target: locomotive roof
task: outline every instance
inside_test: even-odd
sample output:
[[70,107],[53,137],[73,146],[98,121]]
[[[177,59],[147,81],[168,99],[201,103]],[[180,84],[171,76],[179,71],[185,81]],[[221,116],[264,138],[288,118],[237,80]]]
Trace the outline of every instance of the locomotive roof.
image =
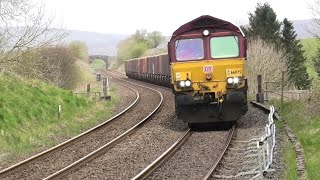
[[217,28],[228,29],[237,32],[241,33],[244,37],[244,35],[241,29],[235,25],[227,21],[222,20],[208,15],[203,15],[181,26],[173,33],[172,38],[180,34],[194,29],[203,28]]

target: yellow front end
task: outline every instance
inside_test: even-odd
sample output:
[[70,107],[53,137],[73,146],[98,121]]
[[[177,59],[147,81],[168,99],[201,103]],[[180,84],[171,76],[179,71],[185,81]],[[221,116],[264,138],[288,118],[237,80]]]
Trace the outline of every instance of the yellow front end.
[[[196,61],[176,62],[171,64],[172,74],[172,82],[175,92],[179,93],[187,94],[193,96],[196,94],[215,93],[215,95],[221,96],[225,95],[229,91],[230,91],[244,87],[246,78],[245,73],[245,61],[242,57],[237,59],[233,59],[207,60]],[[234,85],[227,84],[227,78],[233,78],[235,77],[239,78],[239,82]],[[181,86],[180,82],[183,81],[187,81],[187,80],[191,81],[191,85],[187,87],[186,85]]]

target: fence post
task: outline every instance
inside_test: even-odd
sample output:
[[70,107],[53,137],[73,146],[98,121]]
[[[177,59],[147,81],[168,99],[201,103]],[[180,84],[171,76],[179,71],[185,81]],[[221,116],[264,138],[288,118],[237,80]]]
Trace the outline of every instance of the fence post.
[[283,105],[284,91],[284,71],[282,71],[282,76],[281,89],[281,112],[283,109]]
[[264,97],[262,91],[262,76],[260,75],[257,76],[258,88],[258,92],[256,96],[256,101],[260,103],[264,103]]
[[87,84],[87,95],[91,94],[90,93],[90,84]]
[[266,101],[268,101],[268,82],[265,82],[266,86],[265,89],[266,97]]

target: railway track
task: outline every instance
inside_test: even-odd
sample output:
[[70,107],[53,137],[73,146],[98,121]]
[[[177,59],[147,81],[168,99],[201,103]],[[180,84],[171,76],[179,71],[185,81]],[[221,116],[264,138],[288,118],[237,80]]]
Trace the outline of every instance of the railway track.
[[[155,160],[144,169],[138,174],[134,177],[131,179],[136,180],[145,179],[149,177],[153,172],[164,164],[170,157],[174,156],[176,152],[180,149],[192,134],[193,132],[189,127],[180,138],[169,148]],[[204,175],[203,180],[206,180],[211,179],[211,176],[217,167],[219,163],[222,159],[228,148],[231,142],[236,125],[233,125],[232,127],[226,135],[226,140],[224,146],[223,144],[223,149],[220,153],[218,158],[216,162],[212,164],[212,166],[205,176]],[[117,74],[119,78],[120,77],[125,77],[124,75],[118,72],[114,73]]]
[[[135,131],[138,127],[144,123],[154,114],[160,109],[163,101],[163,96],[159,91],[136,84],[135,89],[119,82],[116,82],[131,89],[135,92],[136,98],[131,105],[120,113],[110,119],[99,125],[67,141],[14,165],[0,171],[0,178],[5,179],[50,179],[59,177],[65,174],[84,163],[89,161],[105,152],[116,144]],[[125,124],[129,127],[119,127],[119,129],[114,128],[118,125],[123,124],[130,117],[138,118]],[[122,130],[122,132],[113,134],[111,138],[108,135],[110,131],[116,131],[118,130]],[[152,102],[156,103],[147,109],[144,105],[146,103],[150,103]],[[133,112],[141,112],[137,117],[130,115]],[[142,99],[143,96],[153,97],[153,99]],[[116,122],[119,124],[110,124]],[[136,90],[139,89],[140,93]]]
[[[193,133],[191,129],[187,129],[183,135],[168,149],[160,156],[153,162],[138,174],[134,177],[131,179],[136,180],[147,179],[153,172],[166,163],[166,162],[170,157],[174,156],[177,151],[179,151],[179,150],[192,134]],[[223,150],[220,154],[218,159],[212,166],[208,172],[204,177],[203,180],[207,180],[210,179],[212,174],[221,160],[223,156],[227,150],[231,141],[233,134],[235,130],[235,126],[234,124],[230,130],[229,130]],[[201,176],[200,174],[197,176]]]

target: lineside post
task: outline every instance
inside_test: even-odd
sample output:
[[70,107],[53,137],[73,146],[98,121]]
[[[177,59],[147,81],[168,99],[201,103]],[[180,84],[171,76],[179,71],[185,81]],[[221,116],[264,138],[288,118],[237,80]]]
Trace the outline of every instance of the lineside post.
[[264,96],[262,90],[262,76],[260,75],[257,76],[258,88],[258,92],[256,96],[256,101],[260,103],[264,103]]
[[101,100],[110,100],[111,98],[111,96],[109,96],[109,79],[107,78],[103,78],[103,97],[102,95]]
[[90,84],[87,84],[87,94],[89,97],[90,91]]

